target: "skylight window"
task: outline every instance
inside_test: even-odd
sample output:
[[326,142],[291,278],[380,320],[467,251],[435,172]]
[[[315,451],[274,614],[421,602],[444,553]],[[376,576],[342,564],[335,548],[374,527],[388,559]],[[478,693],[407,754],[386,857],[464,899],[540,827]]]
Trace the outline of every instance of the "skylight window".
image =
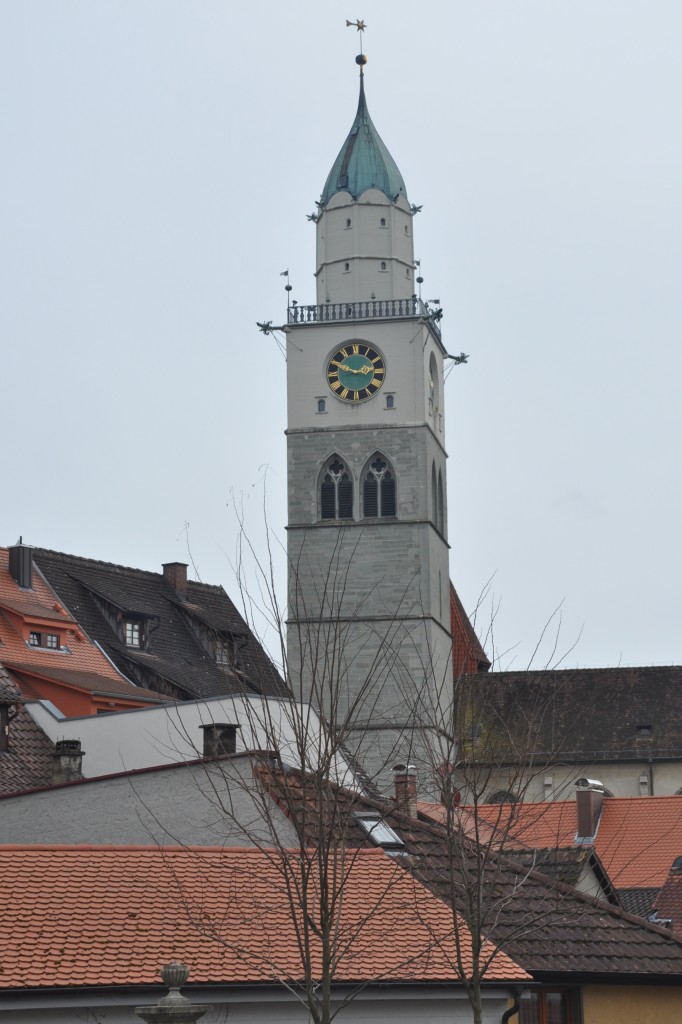
[[376,845],[386,849],[402,849],[404,846],[404,842],[397,833],[378,816],[374,817],[368,816],[358,816],[356,820],[370,838]]

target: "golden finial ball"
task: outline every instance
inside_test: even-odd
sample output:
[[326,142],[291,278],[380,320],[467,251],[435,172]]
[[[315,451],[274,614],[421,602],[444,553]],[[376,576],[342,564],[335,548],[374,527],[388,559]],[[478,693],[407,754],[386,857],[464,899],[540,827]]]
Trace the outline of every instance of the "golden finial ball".
[[367,56],[364,54],[358,54],[355,59],[356,64],[362,67],[367,64]]

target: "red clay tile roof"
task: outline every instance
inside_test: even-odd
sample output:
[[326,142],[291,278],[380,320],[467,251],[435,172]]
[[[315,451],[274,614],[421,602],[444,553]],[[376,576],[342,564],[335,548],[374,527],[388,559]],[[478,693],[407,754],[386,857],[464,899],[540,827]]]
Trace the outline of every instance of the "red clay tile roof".
[[475,844],[464,836],[454,837],[455,857],[450,856],[448,835],[440,826],[413,819],[399,812],[391,801],[376,800],[328,783],[327,792],[316,784],[303,788],[299,773],[273,770],[268,785],[282,808],[298,822],[298,828],[315,843],[321,825],[327,827],[333,809],[335,830],[344,834],[349,845],[365,845],[368,841],[354,818],[359,813],[374,812],[395,831],[405,844],[406,867],[436,894],[459,909],[465,906],[472,887],[482,887],[481,931],[539,980],[553,979],[557,983],[574,983],[577,976],[650,979],[655,975],[668,977],[682,975],[682,946],[661,929],[654,927],[604,902],[596,901],[559,882],[552,882],[543,874],[483,846],[486,867],[481,871]]
[[[621,798],[605,797],[594,848],[615,889],[657,888],[663,885],[675,856],[682,855],[682,796]],[[534,849],[573,847],[577,828],[576,800],[541,803],[527,803],[511,805],[478,805],[478,820],[505,831],[509,813],[514,815],[512,833],[503,841],[506,849]],[[444,822],[443,805],[419,802],[419,810],[434,821]],[[463,805],[458,811],[465,825],[469,809]]]
[[[303,970],[279,861],[282,852],[251,849],[63,846],[0,846],[0,989],[81,986],[157,984],[159,966],[177,957],[189,964],[193,983],[244,983],[302,979]],[[399,982],[452,981],[454,949],[451,912],[382,850],[360,850],[346,855],[344,890],[337,945],[335,979],[340,982],[376,980]],[[487,977],[491,981],[524,981],[529,976],[506,955],[499,954]],[[314,952],[316,966],[320,963],[317,945]]]

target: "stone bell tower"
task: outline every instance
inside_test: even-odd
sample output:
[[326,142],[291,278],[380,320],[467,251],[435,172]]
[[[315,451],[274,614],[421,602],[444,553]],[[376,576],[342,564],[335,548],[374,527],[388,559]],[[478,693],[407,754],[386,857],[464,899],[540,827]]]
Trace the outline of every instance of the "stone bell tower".
[[289,679],[293,692],[321,707],[369,773],[381,781],[394,761],[418,762],[426,724],[450,693],[451,653],[443,399],[443,348],[438,321],[416,295],[413,232],[414,215],[401,173],[375,128],[368,111],[364,83],[365,57],[361,54],[359,103],[353,124],[324,185],[317,214],[316,305],[289,307],[287,340],[288,442]]

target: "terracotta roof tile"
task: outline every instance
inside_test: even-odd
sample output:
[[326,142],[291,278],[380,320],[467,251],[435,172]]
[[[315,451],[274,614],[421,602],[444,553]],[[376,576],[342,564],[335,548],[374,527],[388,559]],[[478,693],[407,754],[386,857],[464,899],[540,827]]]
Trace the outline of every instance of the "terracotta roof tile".
[[[673,860],[682,852],[682,796],[623,798],[605,797],[594,848],[615,889],[656,888],[663,885]],[[512,834],[505,838],[504,847],[541,849],[573,846],[577,828],[577,813],[575,800],[541,803],[529,803],[510,805],[478,805],[478,819],[506,831],[509,814],[513,815]],[[435,821],[444,821],[444,808],[438,804],[419,803],[419,809]],[[461,806],[460,814],[464,823],[468,812],[467,806]]]
[[[193,983],[241,983],[301,979],[303,971],[280,864],[281,852],[249,849],[64,846],[9,846],[0,848],[0,966],[0,989],[78,985],[132,985],[158,983],[158,966],[179,957],[190,965]],[[344,891],[337,947],[336,981],[453,981],[451,959],[454,955],[450,910],[381,850],[363,850],[346,857]],[[528,976],[506,956],[500,954],[488,978],[492,981],[525,980]],[[314,949],[315,962],[319,965],[319,946]],[[300,851],[290,851],[295,861]]]
[[[458,910],[472,883],[484,887],[482,927],[484,933],[531,973],[569,979],[578,973],[595,976],[679,975],[682,971],[682,945],[662,931],[604,902],[597,902],[521,863],[486,850],[486,871],[480,874],[475,845],[465,834],[453,838],[457,852],[454,860],[449,856],[448,837],[440,826],[409,818],[397,811],[390,801],[374,800],[329,784],[328,798],[349,843],[366,844],[367,835],[360,836],[354,813],[377,810],[382,818],[403,840],[413,874],[446,902],[451,901]],[[298,827],[310,827],[313,839],[318,821],[309,802],[316,788],[296,797],[297,773],[289,772],[286,776],[274,772],[270,783],[280,803],[291,815],[301,811]],[[451,865],[455,878],[454,890],[449,881]],[[327,820],[324,811],[318,820]]]
[[[89,690],[98,689],[127,695],[142,700],[145,690],[127,682],[97,646],[85,635],[71,615],[64,609],[55,593],[34,566],[32,591],[22,590],[11,577],[8,566],[8,550],[0,547],[0,658],[3,664],[22,673],[60,682],[72,682]],[[17,629],[17,615],[20,622],[42,617],[53,621],[55,630],[66,630],[66,650],[51,650],[30,646]],[[37,695],[29,680],[20,680],[21,689],[27,697]]]

